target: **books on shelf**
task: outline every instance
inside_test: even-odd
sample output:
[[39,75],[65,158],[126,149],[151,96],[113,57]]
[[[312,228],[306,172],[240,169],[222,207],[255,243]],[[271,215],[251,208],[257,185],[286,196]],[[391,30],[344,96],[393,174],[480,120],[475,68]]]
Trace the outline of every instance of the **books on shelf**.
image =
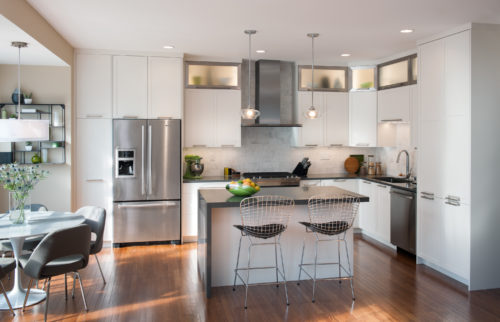
[[22,108],[22,113],[35,113],[37,112],[36,108]]

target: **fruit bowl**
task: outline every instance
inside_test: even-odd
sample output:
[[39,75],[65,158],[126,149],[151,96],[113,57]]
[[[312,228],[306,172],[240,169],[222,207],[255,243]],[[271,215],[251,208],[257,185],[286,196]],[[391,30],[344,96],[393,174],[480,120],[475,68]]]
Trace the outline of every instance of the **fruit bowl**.
[[234,195],[240,197],[247,197],[252,195],[259,191],[260,191],[260,187],[253,182],[249,179],[244,179],[236,182],[232,181],[232,182],[226,185],[226,190],[228,191]]

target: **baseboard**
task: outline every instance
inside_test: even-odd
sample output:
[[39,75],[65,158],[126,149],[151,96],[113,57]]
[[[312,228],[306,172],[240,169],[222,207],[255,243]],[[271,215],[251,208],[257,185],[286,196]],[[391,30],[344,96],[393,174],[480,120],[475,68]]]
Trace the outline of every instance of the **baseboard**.
[[441,267],[440,266],[433,263],[424,259],[424,258],[417,256],[417,264],[427,266],[463,284],[470,287],[469,280],[466,279]]
[[388,247],[394,250],[397,250],[397,246],[394,245],[389,242],[387,242],[378,238],[378,236],[365,232],[361,228],[359,233],[372,239],[383,245]]
[[183,243],[188,243],[197,242],[198,238],[198,236],[194,235],[196,236],[183,236]]

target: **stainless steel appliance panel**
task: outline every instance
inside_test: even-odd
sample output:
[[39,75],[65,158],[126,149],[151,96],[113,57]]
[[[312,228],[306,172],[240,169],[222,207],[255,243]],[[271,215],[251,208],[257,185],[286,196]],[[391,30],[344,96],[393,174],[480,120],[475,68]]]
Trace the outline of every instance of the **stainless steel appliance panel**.
[[266,60],[259,60],[256,64],[256,78],[257,82],[256,91],[256,104],[261,113],[260,117],[257,119],[257,123],[266,124],[280,124],[280,105],[281,107],[280,98],[281,85],[280,70],[280,61]]
[[413,254],[416,254],[416,208],[415,193],[410,192],[403,190],[391,188],[391,243],[404,250]]
[[164,241],[180,240],[180,201],[152,201],[150,202],[128,202],[114,203],[113,218],[113,243],[151,242]]
[[147,196],[147,200],[165,200],[180,199],[181,175],[181,124],[180,120],[148,120],[147,159],[146,172],[148,185]]
[[[113,166],[113,201],[131,201],[146,200],[147,193],[146,189],[147,185],[146,168],[146,154],[147,124],[147,120],[113,120],[113,151],[114,155]],[[120,154],[126,153],[122,156],[126,157],[132,150],[133,152],[133,164],[130,163],[126,166],[132,166],[132,175],[119,175],[119,170]],[[126,161],[131,163],[131,160]]]

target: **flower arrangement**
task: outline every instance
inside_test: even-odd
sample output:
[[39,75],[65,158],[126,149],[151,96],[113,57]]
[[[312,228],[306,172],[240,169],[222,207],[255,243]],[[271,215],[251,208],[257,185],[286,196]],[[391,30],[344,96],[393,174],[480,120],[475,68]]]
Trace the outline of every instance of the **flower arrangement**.
[[10,212],[10,220],[19,225],[24,222],[26,202],[29,196],[30,191],[32,191],[37,183],[48,176],[48,171],[40,169],[38,165],[34,166],[21,166],[16,163],[1,165],[0,168],[0,183],[9,193],[9,200],[15,204],[9,206]]

